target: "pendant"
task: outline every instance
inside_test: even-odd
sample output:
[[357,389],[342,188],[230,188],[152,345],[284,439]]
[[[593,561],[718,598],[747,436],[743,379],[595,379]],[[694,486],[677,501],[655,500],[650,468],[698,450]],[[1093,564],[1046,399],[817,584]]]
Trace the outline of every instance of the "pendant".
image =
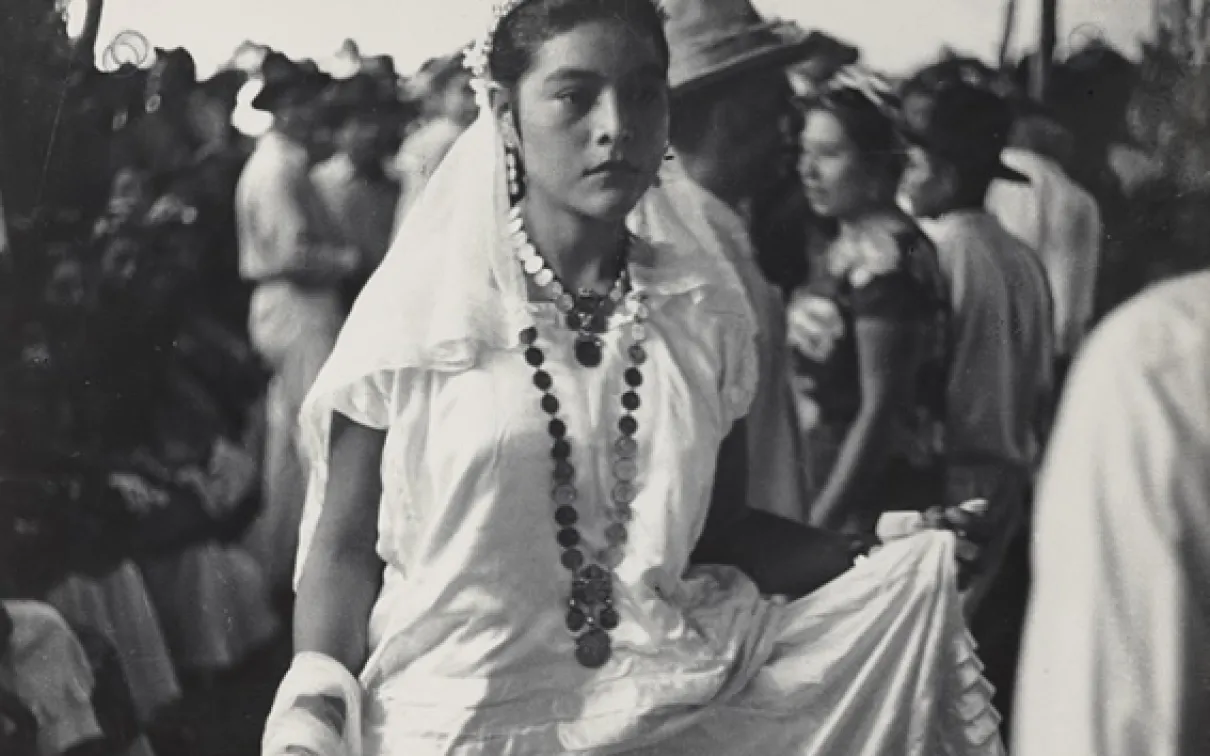
[[592,368],[600,365],[603,357],[601,342],[597,339],[590,336],[582,335],[576,338],[574,349],[574,353],[577,360],[583,366]]
[[611,640],[609,635],[603,630],[599,628],[593,628],[577,638],[575,654],[578,662],[583,666],[590,669],[596,669],[602,667],[609,659],[611,655]]

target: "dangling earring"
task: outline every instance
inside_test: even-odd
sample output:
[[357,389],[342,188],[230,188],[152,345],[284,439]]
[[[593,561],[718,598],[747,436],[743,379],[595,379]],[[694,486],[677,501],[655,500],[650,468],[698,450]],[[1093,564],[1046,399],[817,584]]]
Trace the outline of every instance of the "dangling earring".
[[522,181],[520,161],[520,157],[516,148],[510,147],[505,147],[505,160],[509,195],[511,203],[514,204],[521,199],[522,191]]
[[[670,141],[665,147],[663,161],[664,165],[676,159]],[[658,170],[651,186],[658,188],[662,186],[662,177],[661,179],[662,170]]]

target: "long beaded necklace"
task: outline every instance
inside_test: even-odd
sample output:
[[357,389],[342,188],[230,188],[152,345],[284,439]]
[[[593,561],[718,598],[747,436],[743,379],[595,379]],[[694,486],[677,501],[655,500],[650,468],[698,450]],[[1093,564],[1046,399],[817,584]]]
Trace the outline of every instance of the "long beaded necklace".
[[[575,657],[582,666],[593,669],[602,667],[612,656],[611,632],[622,621],[613,601],[614,572],[622,560],[637,491],[638,422],[633,413],[642,405],[637,390],[644,383],[640,367],[646,362],[645,339],[648,308],[639,295],[630,329],[632,341],[626,352],[631,364],[623,373],[625,387],[620,400],[622,411],[617,427],[619,434],[613,446],[613,485],[610,493],[609,522],[604,531],[605,548],[597,550],[588,549],[579,531],[580,513],[574,505],[579,498],[567,425],[559,418],[560,404],[553,392],[553,377],[543,368],[547,355],[538,345],[538,330],[532,326],[519,333],[527,363],[534,369],[533,385],[541,392],[540,407],[549,415],[548,432],[552,440],[552,501],[562,564],[572,577],[564,623],[576,639]],[[604,332],[608,315],[625,296],[629,281],[623,252],[618,275],[608,295],[583,304],[569,292],[529,240],[516,207],[509,222],[518,259],[531,279],[555,301],[558,311],[565,316],[568,326],[577,332],[576,358],[585,367],[594,367],[601,362],[601,342],[597,334]]]

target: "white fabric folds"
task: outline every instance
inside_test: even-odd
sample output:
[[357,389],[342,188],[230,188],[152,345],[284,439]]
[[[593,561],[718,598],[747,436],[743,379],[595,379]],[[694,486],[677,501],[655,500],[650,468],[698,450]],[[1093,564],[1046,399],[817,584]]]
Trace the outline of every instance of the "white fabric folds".
[[280,685],[266,725],[262,748],[262,756],[292,756],[300,749],[322,756],[362,756],[362,695],[359,683],[345,667],[331,657],[314,653],[301,653],[295,656],[290,669]]

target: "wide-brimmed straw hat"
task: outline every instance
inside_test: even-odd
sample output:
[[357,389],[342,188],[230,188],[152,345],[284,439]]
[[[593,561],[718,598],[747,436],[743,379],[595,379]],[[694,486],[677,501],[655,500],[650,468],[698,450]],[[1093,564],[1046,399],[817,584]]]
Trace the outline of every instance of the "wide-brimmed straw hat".
[[818,46],[820,38],[789,22],[769,21],[761,17],[748,0],[665,0],[662,4],[667,14],[666,30],[671,56],[669,78],[674,95],[680,95],[741,73],[768,68],[784,67],[807,59]]

